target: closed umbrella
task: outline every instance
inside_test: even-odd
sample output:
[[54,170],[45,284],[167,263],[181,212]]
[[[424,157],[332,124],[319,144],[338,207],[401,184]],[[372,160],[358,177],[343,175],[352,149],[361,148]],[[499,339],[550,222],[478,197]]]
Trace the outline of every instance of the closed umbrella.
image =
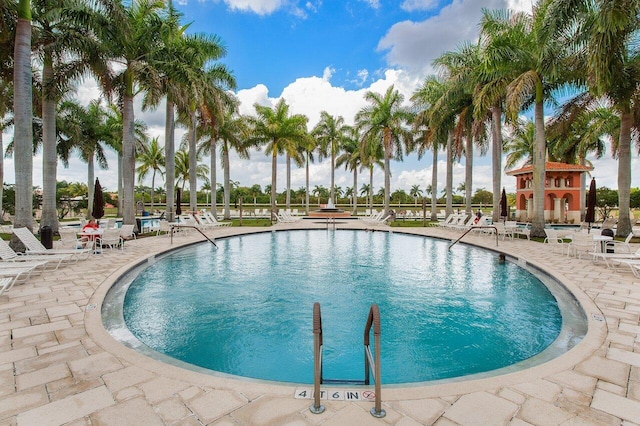
[[590,232],[591,225],[595,220],[596,195],[596,185],[595,178],[592,178],[590,185],[588,194],[587,199],[587,204],[586,209],[585,220],[588,224],[588,231]]
[[176,191],[176,215],[181,215],[182,212],[181,207],[181,190],[178,188]]
[[104,198],[102,189],[98,178],[96,178],[94,189],[94,194],[92,210],[92,216],[96,219],[101,219],[104,215]]
[[506,193],[504,187],[502,190],[500,202],[500,216],[504,218],[505,222],[508,215],[508,207]]

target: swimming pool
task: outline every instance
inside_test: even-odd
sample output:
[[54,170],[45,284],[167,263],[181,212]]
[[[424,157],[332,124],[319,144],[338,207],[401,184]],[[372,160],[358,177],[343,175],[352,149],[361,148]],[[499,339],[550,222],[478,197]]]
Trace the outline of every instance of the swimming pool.
[[543,285],[535,275],[511,262],[500,262],[493,252],[461,245],[447,252],[448,241],[382,232],[308,230],[254,234],[218,240],[218,251],[209,244],[198,245],[169,254],[142,271],[137,271],[122,283],[121,294],[127,289],[123,314],[130,331],[145,345],[173,358],[211,370],[253,378],[311,384],[313,375],[311,317],[313,301],[322,304],[324,335],[324,377],[361,380],[363,369],[362,331],[371,302],[379,304],[382,320],[382,375],[384,383],[409,383],[457,377],[500,369],[518,362],[538,358],[540,352],[550,352],[552,356],[575,345],[587,329],[578,323],[562,329],[562,316],[576,318],[583,316],[566,295],[559,297],[563,314],[556,301],[563,288],[551,286],[556,297]]

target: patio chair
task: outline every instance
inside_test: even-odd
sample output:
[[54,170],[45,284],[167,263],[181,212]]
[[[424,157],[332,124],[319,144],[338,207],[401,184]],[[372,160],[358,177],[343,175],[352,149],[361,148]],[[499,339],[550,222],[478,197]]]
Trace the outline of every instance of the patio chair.
[[47,249],[35,236],[29,229],[25,227],[13,229],[13,234],[17,236],[26,248],[27,254],[32,255],[38,254],[41,255],[71,255],[74,260],[76,261],[80,259],[86,259],[92,254],[92,249]]
[[76,249],[83,248],[83,242],[78,236],[78,228],[59,228],[59,237],[60,235],[59,245],[60,246],[56,248]]
[[4,262],[0,262],[0,296],[11,289],[15,284],[25,282],[38,267],[33,265],[28,265],[24,263],[17,264]]
[[596,243],[591,235],[579,232],[573,234],[569,243],[567,247],[567,256],[576,256],[579,260],[584,253],[590,255],[596,251]]
[[123,242],[126,240],[132,239],[136,239],[136,236],[134,230],[134,225],[132,224],[123,224],[119,229]]
[[5,263],[14,263],[26,266],[33,266],[34,268],[49,269],[57,270],[60,265],[64,262],[69,262],[72,260],[72,256],[67,254],[49,255],[45,255],[31,254],[27,253],[22,255],[15,252],[4,239],[0,239],[0,259]]
[[634,235],[632,231],[626,238],[624,241],[617,241],[615,240],[607,242],[608,247],[609,246],[613,245],[613,248],[615,253],[631,253],[632,249],[630,243],[631,239],[635,236]]
[[96,242],[96,246],[101,248],[109,247],[111,251],[115,247],[120,247],[123,251],[123,241],[122,236],[121,229],[117,228],[112,228],[108,229],[105,229],[103,233],[97,238]]
[[562,254],[566,253],[568,245],[568,241],[560,237],[559,232],[556,230],[548,228],[544,229],[546,236],[544,242],[550,246],[554,252],[558,249]]
[[632,253],[617,253],[595,252],[593,254],[593,262],[596,263],[602,259],[605,263],[607,267],[614,267],[616,262],[620,260],[640,260],[640,248],[636,252]]

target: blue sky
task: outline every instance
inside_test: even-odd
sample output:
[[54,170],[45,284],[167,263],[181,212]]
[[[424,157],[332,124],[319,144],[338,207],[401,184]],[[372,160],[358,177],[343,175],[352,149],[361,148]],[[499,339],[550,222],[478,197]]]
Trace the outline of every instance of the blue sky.
[[[221,61],[232,70],[237,80],[241,114],[254,114],[254,103],[272,106],[284,97],[292,113],[308,115],[310,129],[316,124],[323,109],[335,116],[342,115],[348,124],[352,124],[355,113],[366,104],[363,98],[367,91],[383,93],[391,84],[408,99],[426,76],[433,73],[432,60],[446,51],[453,50],[463,42],[476,41],[482,8],[530,11],[532,0],[388,0],[174,0],[174,4],[184,15],[184,23],[192,22],[188,31],[218,35],[227,47],[228,55]],[[420,160],[413,153],[400,162],[391,162],[391,188],[409,190],[415,184],[424,190],[431,182],[432,159],[430,154]],[[250,161],[231,156],[230,178],[246,187],[258,183],[263,187],[271,183],[270,157],[263,152],[252,152]],[[150,134],[164,144],[164,103],[154,111],[141,111],[141,97],[135,99],[136,117],[148,125]],[[617,165],[608,152],[602,160],[593,159],[598,185],[617,189]],[[490,151],[484,156],[474,158],[473,190],[492,189]],[[67,169],[59,165],[58,180],[86,181],[86,165],[75,158]],[[311,186],[330,186],[330,166],[327,160],[311,165]],[[115,190],[117,181],[115,155],[110,155],[108,170],[96,169],[96,175],[107,190]],[[86,103],[99,96],[96,82],[89,80],[78,85],[76,97]],[[336,184],[344,188],[352,186],[352,174],[339,169],[336,173]],[[305,171],[294,167],[292,171],[292,189],[305,186]],[[438,191],[443,190],[445,179],[445,156],[442,152],[438,159]],[[279,160],[277,191],[283,191],[286,187],[284,157]],[[464,181],[464,160],[454,165],[454,188]],[[42,186],[41,156],[34,157],[34,184]],[[5,159],[5,181],[12,184],[14,177],[12,159]],[[503,174],[502,183],[508,192],[515,192],[515,179]],[[376,168],[374,179],[375,190],[383,186],[383,171]],[[358,175],[358,188],[368,181],[368,172]],[[640,159],[634,155],[632,169],[640,171]],[[633,175],[632,187],[640,186],[640,174]],[[218,183],[222,183],[222,168],[217,164]],[[177,141],[186,130],[177,128]],[[163,181],[156,180],[156,186],[164,185]],[[202,160],[209,165],[209,157]]]

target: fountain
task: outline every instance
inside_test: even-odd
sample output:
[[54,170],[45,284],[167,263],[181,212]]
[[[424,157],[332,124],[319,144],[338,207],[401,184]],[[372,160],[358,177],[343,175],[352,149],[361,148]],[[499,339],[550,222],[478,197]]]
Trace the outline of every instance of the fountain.
[[314,211],[309,212],[309,216],[314,217],[324,218],[331,219],[349,217],[351,216],[351,213],[338,208],[334,204],[332,199],[329,199],[327,204],[318,209]]

